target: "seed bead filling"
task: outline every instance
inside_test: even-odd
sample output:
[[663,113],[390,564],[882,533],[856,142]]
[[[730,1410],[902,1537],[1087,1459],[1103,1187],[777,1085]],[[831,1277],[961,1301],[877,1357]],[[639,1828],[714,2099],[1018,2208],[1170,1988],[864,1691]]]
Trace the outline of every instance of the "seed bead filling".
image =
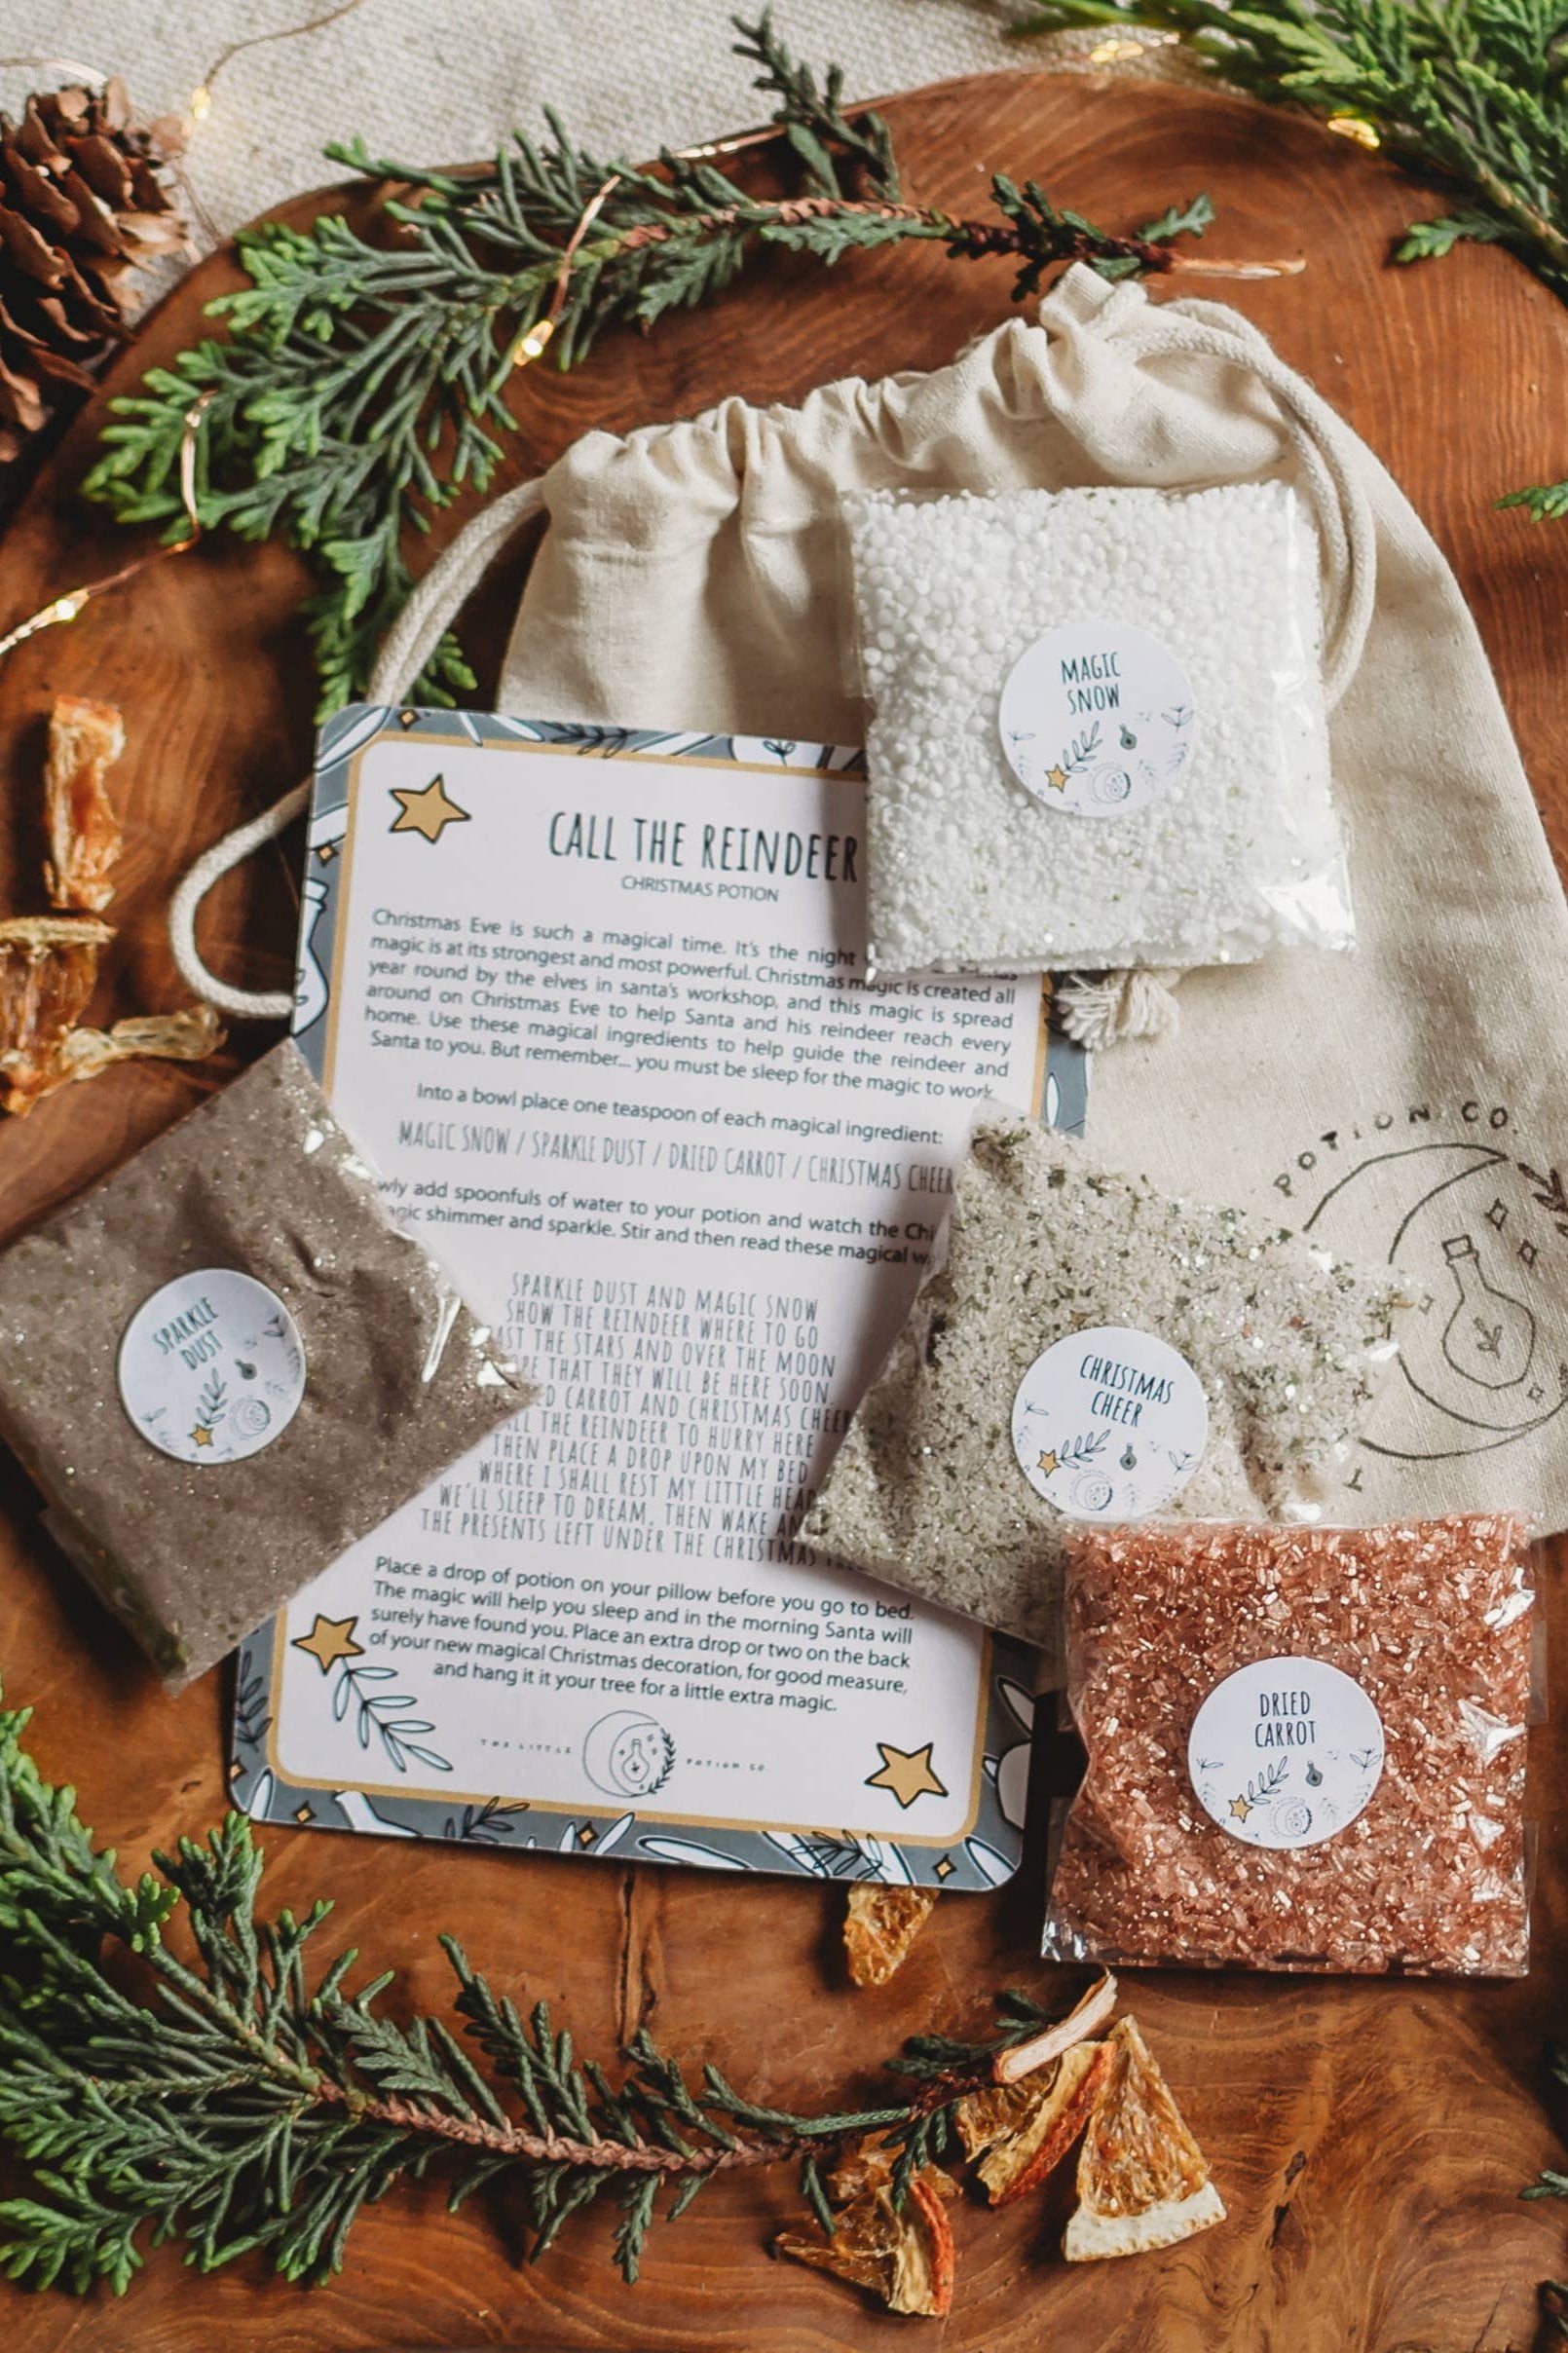
[[[1507,1516],[1470,1516],[1361,1529],[1206,1525],[1081,1528],[1071,1544],[1066,1596],[1068,1699],[1090,1761],[1065,1824],[1049,1904],[1044,1950],[1057,1959],[1296,1970],[1517,1975],[1528,1965],[1528,1883],[1523,1807],[1531,1669],[1531,1593],[1522,1523]],[[1277,1657],[1323,1662],[1354,1679],[1379,1713],[1385,1745],[1381,1774],[1365,1809],[1323,1843],[1279,1850],[1254,1847],[1227,1834],[1200,1804],[1188,1772],[1188,1732],[1207,1694],[1242,1666]]]
[[[1201,965],[1253,959],[1277,946],[1349,947],[1353,930],[1341,833],[1333,802],[1323,692],[1317,542],[1288,484],[1262,481],[1179,494],[1117,487],[910,499],[880,491],[844,502],[864,685],[870,704],[868,827],[871,965],[887,972]],[[1043,806],[1007,765],[998,725],[1003,687],[1015,662],[1046,631],[1079,621],[1129,624],[1151,634],[1180,661],[1193,690],[1191,762],[1149,804],[1099,819]]]

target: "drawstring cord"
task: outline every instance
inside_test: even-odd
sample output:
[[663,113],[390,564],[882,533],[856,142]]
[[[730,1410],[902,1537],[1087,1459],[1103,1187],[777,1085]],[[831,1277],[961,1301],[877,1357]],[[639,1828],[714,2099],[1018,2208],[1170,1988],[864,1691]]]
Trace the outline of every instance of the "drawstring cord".
[[[1148,307],[1140,294],[1124,334],[1136,356],[1180,354],[1211,357],[1249,372],[1274,395],[1319,523],[1330,594],[1325,633],[1325,692],[1329,709],[1338,703],[1360,665],[1375,604],[1376,552],[1374,517],[1357,475],[1349,430],[1315,391],[1282,361],[1258,332],[1227,310],[1198,301]],[[448,623],[518,529],[544,510],[543,481],[535,478],[482,508],[423,578],[388,633],[366,697],[371,704],[394,707],[429,662]],[[237,829],[197,860],[172,896],[169,926],[173,961],[188,988],[231,1018],[287,1019],[294,1008],[291,993],[240,990],[220,981],[205,964],[196,942],[196,918],[203,900],[218,878],[285,828],[307,806],[309,782],[301,783],[263,815]],[[1139,970],[1064,980],[1056,993],[1057,1014],[1068,1035],[1091,1049],[1130,1039],[1156,1040],[1173,1032],[1180,1017],[1173,992],[1182,974]],[[1106,309],[1115,320],[1116,307],[1131,288],[1118,288]]]

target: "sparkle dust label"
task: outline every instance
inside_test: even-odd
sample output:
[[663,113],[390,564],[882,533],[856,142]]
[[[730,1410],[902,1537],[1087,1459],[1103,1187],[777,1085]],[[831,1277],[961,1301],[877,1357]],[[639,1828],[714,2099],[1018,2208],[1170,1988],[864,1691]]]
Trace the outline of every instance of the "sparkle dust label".
[[1104,1326],[1086,1329],[1057,1342],[1034,1361],[1019,1384],[1012,1409],[1012,1438],[1019,1465],[1036,1492],[1071,1518],[1136,1521],[1161,1509],[1184,1487],[1201,1460],[1208,1438],[1208,1405],[1200,1381],[1185,1357],[1155,1335],[1131,1328]]
[[299,1331],[289,1311],[269,1288],[236,1269],[215,1268],[183,1274],[148,1296],[126,1327],[118,1359],[119,1389],[126,1412],[149,1442],[175,1459],[202,1468],[240,1461],[269,1446],[290,1423],[304,1395],[307,1363]]
[[1376,1706],[1354,1679],[1328,1662],[1283,1656],[1256,1662],[1237,1670],[1214,1687],[1200,1706],[1188,1738],[1188,1771],[1197,1799],[1219,1828],[1246,1845],[1275,1850],[1307,1848],[1332,1837],[1361,1815],[1377,1787],[1384,1762],[1384,1734]]
[[1019,781],[1045,805],[1087,817],[1117,817],[1145,806],[1165,794],[1189,764],[1195,725],[1192,691],[1184,668],[1170,649],[1148,632],[1128,623],[1077,622],[1045,632],[1018,658],[1002,689],[998,725],[1004,755]]

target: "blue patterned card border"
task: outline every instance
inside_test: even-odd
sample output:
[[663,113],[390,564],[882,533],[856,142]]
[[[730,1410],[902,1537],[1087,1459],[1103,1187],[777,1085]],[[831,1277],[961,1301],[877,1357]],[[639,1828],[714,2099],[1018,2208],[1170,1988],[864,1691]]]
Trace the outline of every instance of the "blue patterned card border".
[[[1005,1636],[992,1636],[986,1654],[987,1699],[977,1814],[967,1834],[944,1847],[819,1828],[767,1830],[641,1819],[633,1811],[564,1813],[510,1800],[449,1801],[425,1789],[391,1795],[381,1774],[390,1768],[413,1777],[419,1758],[401,1744],[378,1757],[375,1791],[294,1786],[278,1773],[271,1759],[272,1695],[286,1625],[280,1616],[251,1634],[240,1651],[231,1774],[235,1803],[257,1820],[489,1847],[843,1881],[933,1886],[956,1892],[997,1886],[1014,1875],[1020,1857],[1035,1700],[1035,1654]],[[864,774],[863,754],[815,742],[524,721],[479,713],[355,705],[332,717],[320,731],[303,882],[294,1036],[318,1078],[322,1074],[352,773],[358,757],[382,734],[467,738],[475,745],[562,745],[588,759],[681,759],[754,772]],[[1088,1057],[1053,1032],[1048,1047],[1043,1115],[1051,1125],[1081,1133],[1087,1103]],[[374,1686],[362,1693],[347,1679],[353,1662],[335,1680],[323,1675],[323,1699],[364,1706],[367,1743],[379,1728]]]

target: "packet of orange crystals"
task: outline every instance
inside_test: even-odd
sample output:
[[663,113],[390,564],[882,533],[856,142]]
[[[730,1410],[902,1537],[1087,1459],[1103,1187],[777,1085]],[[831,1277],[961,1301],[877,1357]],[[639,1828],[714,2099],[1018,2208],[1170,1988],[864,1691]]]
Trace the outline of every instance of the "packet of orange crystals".
[[1062,1833],[1042,1949],[1055,1960],[1281,1969],[1512,1977],[1528,1966],[1530,1849],[1524,1817],[1526,1737],[1532,1710],[1532,1591],[1523,1522],[1492,1514],[1360,1529],[1211,1524],[1083,1528],[1068,1552],[1066,1603],[1067,1697],[1089,1762]]

